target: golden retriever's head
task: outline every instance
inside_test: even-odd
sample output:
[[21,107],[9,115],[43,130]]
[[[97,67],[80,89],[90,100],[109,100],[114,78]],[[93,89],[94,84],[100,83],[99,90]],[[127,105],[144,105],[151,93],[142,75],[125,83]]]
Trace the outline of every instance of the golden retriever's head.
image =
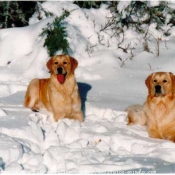
[[148,87],[148,91],[149,95],[155,96],[156,97],[161,96],[165,96],[171,94],[175,93],[174,92],[175,84],[174,85],[175,81],[175,76],[170,72],[157,72],[155,73],[151,73],[153,74],[149,75],[145,82],[146,86]]
[[74,72],[74,71],[78,65],[78,63],[76,59],[68,55],[55,55],[57,56],[53,56],[47,63],[47,67],[50,71],[51,74],[55,74],[57,76],[57,80],[62,84],[63,84],[66,78],[75,73]]

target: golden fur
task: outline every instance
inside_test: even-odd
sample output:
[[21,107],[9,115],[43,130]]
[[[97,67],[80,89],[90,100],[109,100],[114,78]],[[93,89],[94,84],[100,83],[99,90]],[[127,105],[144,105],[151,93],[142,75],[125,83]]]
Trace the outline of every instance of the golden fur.
[[143,106],[139,105],[133,105],[129,106],[125,111],[129,114],[127,114],[128,120],[128,125],[132,125],[137,124],[142,125],[146,125],[146,117],[145,113],[143,109]]
[[[134,124],[141,124],[144,120],[142,119],[146,119],[146,122],[143,124],[147,124],[147,126],[148,132],[150,137],[154,138],[171,140],[171,141],[175,142],[175,88],[175,76],[170,72],[157,72],[150,75],[149,75],[145,82],[146,85],[148,89],[148,94],[147,99],[143,106],[138,107],[137,105],[136,109],[140,112],[136,112],[136,111],[133,106],[129,111],[128,114],[129,125]],[[141,120],[142,122],[139,121]]]
[[[53,57],[47,62],[47,67],[50,71],[51,75],[50,78],[42,79],[34,79],[30,82],[26,93],[24,102],[24,106],[29,108],[33,110],[33,111],[37,111],[42,108],[44,108],[53,113],[53,114],[55,121],[57,121],[62,118],[68,118],[78,120],[82,122],[83,120],[83,115],[81,109],[81,102],[78,89],[78,86],[74,76],[74,71],[78,65],[78,64],[77,60],[73,58],[68,55],[57,55]],[[59,82],[57,77],[59,73],[62,74],[61,80]]]
[[[162,139],[167,139],[173,141],[175,141],[175,96],[174,92],[175,82],[175,78],[173,74],[168,72],[158,72],[152,74],[147,78],[145,82],[148,88],[148,94],[146,102],[144,104],[144,111],[146,112],[148,133],[150,137]],[[156,87],[160,87],[157,90]]]

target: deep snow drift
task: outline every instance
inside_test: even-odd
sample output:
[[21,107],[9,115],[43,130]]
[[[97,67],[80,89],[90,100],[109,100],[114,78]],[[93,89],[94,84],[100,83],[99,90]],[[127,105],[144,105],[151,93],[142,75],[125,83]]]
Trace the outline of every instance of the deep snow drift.
[[[156,71],[167,71],[175,73],[174,65],[175,61],[173,57],[175,53],[174,47],[175,39],[173,36],[166,38],[166,45],[163,38],[160,44],[160,56],[156,57],[154,54],[143,51],[143,47],[138,35],[133,31],[127,30],[125,44],[132,42],[135,48],[134,53],[134,57],[130,60],[130,55],[117,48],[117,38],[111,38],[111,30],[107,33],[101,31],[100,36],[103,37],[102,43],[99,43],[98,33],[102,26],[106,21],[106,16],[110,16],[110,12],[104,4],[99,10],[91,9],[81,9],[70,2],[44,2],[43,8],[51,11],[59,17],[62,13],[63,9],[71,10],[75,9],[67,19],[65,24],[69,35],[68,38],[72,51],[71,55],[79,61],[79,65],[75,73],[82,99],[83,111],[85,115],[85,121],[81,123],[72,120],[64,119],[57,122],[51,122],[45,112],[35,113],[22,106],[26,88],[30,80],[35,77],[50,77],[45,64],[49,58],[47,53],[47,49],[43,48],[44,38],[39,36],[42,30],[48,23],[53,21],[54,17],[46,18],[38,22],[35,13],[30,20],[30,26],[21,28],[13,28],[0,30],[0,142],[0,166],[2,170],[17,172],[29,172],[33,171],[44,172],[119,172],[128,171],[131,173],[135,171],[138,173],[151,171],[165,173],[175,172],[175,144],[169,141],[149,138],[145,127],[139,126],[127,126],[127,124],[125,108],[132,104],[142,104],[146,98],[147,94],[147,90],[144,82],[148,75]],[[156,33],[154,24],[149,30],[156,36],[161,35],[161,33]],[[153,42],[151,47],[155,49],[155,43]]]

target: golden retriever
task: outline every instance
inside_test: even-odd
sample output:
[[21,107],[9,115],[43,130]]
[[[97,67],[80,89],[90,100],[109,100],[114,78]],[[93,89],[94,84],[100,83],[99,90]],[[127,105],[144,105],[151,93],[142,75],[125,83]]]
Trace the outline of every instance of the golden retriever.
[[68,55],[56,55],[51,58],[46,64],[51,74],[50,78],[42,79],[38,79],[38,78],[31,80],[27,89],[24,101],[24,106],[29,108],[34,111],[38,111],[42,108],[46,108],[45,109],[53,114],[55,121],[58,121],[59,119],[66,118],[78,120],[81,122],[83,121],[83,114],[81,110],[81,101],[76,80],[75,81],[74,71],[78,65],[78,64],[77,60]]
[[147,126],[149,134],[149,136],[154,138],[165,139],[173,141],[175,141],[175,96],[174,92],[175,84],[175,76],[170,72],[158,72],[154,73],[149,76],[148,77],[145,82],[148,89],[148,94],[146,102],[144,104],[144,111],[146,112],[147,122]]
[[[137,111],[139,108],[139,113],[137,113],[132,107],[128,113],[128,116],[129,121],[128,124],[132,124],[132,120],[136,122],[133,124],[140,124],[140,120],[146,119],[146,122],[143,124],[147,124],[147,126],[148,132],[150,137],[154,138],[171,140],[171,141],[175,142],[175,76],[170,72],[155,72],[148,76],[148,77],[145,82],[146,85],[148,89],[148,94],[147,99],[143,106],[137,107]],[[138,114],[144,114],[142,115],[136,115]],[[133,117],[129,117],[131,115]]]

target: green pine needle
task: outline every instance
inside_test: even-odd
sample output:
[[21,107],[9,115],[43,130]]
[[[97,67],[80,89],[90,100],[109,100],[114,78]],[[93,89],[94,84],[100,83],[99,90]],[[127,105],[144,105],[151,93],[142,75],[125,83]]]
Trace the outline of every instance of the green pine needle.
[[69,16],[70,12],[66,11],[59,17],[56,17],[52,24],[48,24],[47,26],[49,27],[43,29],[43,31],[40,35],[40,36],[44,36],[47,35],[43,46],[45,47],[46,45],[48,52],[49,56],[53,56],[58,50],[62,50],[63,54],[68,54],[69,44],[66,38],[67,36],[66,27],[63,26],[63,22],[62,22],[65,18]]

